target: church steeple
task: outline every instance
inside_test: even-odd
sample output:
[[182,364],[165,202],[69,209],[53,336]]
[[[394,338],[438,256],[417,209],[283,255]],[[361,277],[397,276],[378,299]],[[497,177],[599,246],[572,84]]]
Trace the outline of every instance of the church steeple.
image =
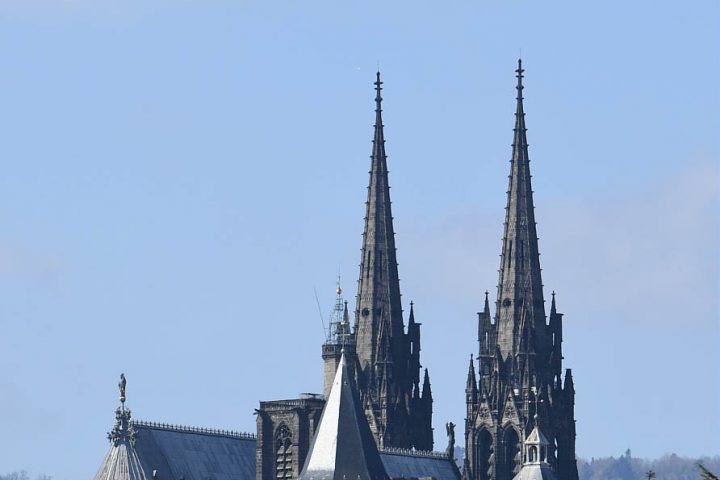
[[[470,369],[466,390],[467,408],[466,428],[467,480],[536,480],[550,477],[534,476],[534,469],[540,465],[547,470],[551,462],[563,480],[578,480],[574,449],[575,441],[574,397],[571,375],[566,374],[564,388],[561,383],[562,363],[562,314],[557,312],[554,296],[550,311],[550,318],[546,320],[532,189],[523,93],[524,70],[519,59],[516,71],[516,108],[511,160],[495,315],[492,320],[486,294],[484,310],[478,314],[478,338],[479,342],[478,371],[479,379],[477,401],[473,399],[471,377],[474,372]],[[522,469],[520,476],[514,477],[522,465],[523,454],[521,433],[528,431],[533,413],[544,423],[550,444],[534,445],[533,462]],[[488,435],[502,425],[502,435]],[[529,440],[541,438],[537,427]],[[551,461],[543,463],[535,460],[544,456]]]
[[382,116],[382,82],[378,71],[375,84],[376,96],[375,122],[370,174],[358,287],[356,314],[357,338],[357,355],[361,370],[367,373],[367,369],[378,362],[392,360],[375,358],[375,354],[380,351],[377,347],[386,342],[380,335],[388,336],[391,354],[399,353],[404,331],[391,206]]
[[520,328],[535,328],[545,319],[538,242],[535,220],[523,99],[523,74],[522,61],[518,59],[517,78],[517,91],[514,136],[504,232],[496,308],[496,318],[499,325],[498,332],[498,343],[502,356],[506,359],[510,354],[519,353],[520,340],[525,334]]

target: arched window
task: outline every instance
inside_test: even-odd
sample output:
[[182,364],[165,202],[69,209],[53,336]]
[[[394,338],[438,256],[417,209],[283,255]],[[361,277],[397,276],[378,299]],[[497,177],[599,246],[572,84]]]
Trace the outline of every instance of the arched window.
[[292,463],[292,433],[288,427],[283,423],[277,428],[275,435],[276,469],[276,479],[281,480],[288,480],[293,478]]
[[540,461],[542,462],[546,461],[546,447],[542,446],[540,448]]
[[533,446],[532,445],[529,449],[528,456],[529,456],[528,461],[532,463],[537,462],[537,447]]
[[479,480],[489,480],[494,477],[494,457],[493,440],[491,435],[487,429],[482,428],[476,438],[476,447],[478,467],[478,476]]
[[518,433],[514,428],[510,427],[505,429],[503,436],[504,464],[505,471],[507,474],[507,478],[513,478],[519,471],[521,467],[521,447]]

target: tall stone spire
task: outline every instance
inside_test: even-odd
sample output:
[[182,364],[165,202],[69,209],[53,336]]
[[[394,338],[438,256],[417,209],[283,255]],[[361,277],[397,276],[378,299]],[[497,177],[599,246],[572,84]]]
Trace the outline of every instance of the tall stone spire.
[[520,339],[526,334],[520,329],[529,328],[535,329],[545,318],[538,244],[531,181],[523,99],[523,74],[522,61],[518,59],[517,78],[517,100],[513,147],[510,172],[506,212],[496,308],[496,320],[498,324],[498,344],[501,354],[505,358],[514,353],[519,353]]
[[382,83],[378,71],[376,82],[376,114],[366,212],[356,310],[357,344],[356,350],[360,368],[366,377],[371,366],[379,362],[393,361],[391,358],[379,359],[374,356],[380,351],[377,347],[386,342],[380,335],[388,336],[391,355],[401,354],[404,330],[396,253],[388,178],[387,161],[382,119],[381,97]]
[[387,162],[382,115],[382,82],[378,71],[375,83],[375,122],[368,191],[355,316],[355,374],[363,405],[377,444],[385,447],[412,448],[419,450],[431,450],[433,445],[432,422],[432,398],[429,388],[420,395],[420,323],[416,322],[412,305],[407,334],[404,327],[389,187]]

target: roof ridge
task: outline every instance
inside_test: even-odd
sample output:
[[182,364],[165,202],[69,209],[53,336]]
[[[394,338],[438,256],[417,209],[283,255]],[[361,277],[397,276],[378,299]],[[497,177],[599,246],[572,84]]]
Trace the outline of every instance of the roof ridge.
[[380,454],[406,455],[420,457],[425,457],[443,459],[448,459],[449,457],[446,452],[434,451],[417,450],[401,448],[391,447],[379,447],[378,450]]
[[190,426],[138,420],[130,420],[133,426],[143,427],[169,431],[176,431],[201,434],[245,439],[250,440],[256,440],[257,438],[256,434],[251,433],[201,427]]

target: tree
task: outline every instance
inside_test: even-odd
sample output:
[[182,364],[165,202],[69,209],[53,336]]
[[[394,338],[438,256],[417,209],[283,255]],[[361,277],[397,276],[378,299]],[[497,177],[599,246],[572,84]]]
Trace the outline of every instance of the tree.
[[646,480],[653,480],[656,478],[656,474],[654,470],[651,469],[647,471],[645,477],[646,475]]
[[698,462],[697,466],[700,471],[701,477],[704,480],[719,480],[717,475],[713,473],[705,467],[704,466],[703,464]]

